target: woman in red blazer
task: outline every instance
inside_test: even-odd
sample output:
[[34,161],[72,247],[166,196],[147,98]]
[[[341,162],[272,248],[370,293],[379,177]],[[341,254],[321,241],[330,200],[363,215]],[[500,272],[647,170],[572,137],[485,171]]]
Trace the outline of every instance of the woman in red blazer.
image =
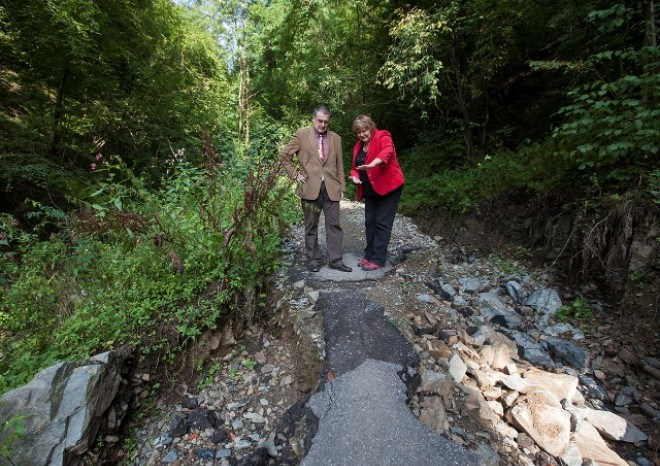
[[357,186],[358,200],[365,199],[365,219],[366,245],[363,258],[359,262],[363,270],[370,271],[377,270],[386,264],[388,246],[395,217],[404,183],[403,173],[398,163],[394,145],[391,135],[388,131],[377,129],[375,123],[369,116],[359,115],[354,122],[352,128],[358,139],[354,147],[350,178]]

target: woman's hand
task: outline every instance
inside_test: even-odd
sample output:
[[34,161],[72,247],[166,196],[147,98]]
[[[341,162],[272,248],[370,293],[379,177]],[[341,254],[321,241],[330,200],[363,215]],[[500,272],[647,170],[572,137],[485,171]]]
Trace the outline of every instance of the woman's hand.
[[353,183],[357,185],[362,184],[361,180],[358,177],[352,176],[349,177]]
[[300,173],[299,172],[296,176],[296,181],[301,184],[303,184],[306,182],[307,178],[304,174]]
[[382,159],[381,159],[377,157],[372,161],[368,164],[362,165],[355,167],[359,170],[366,170],[371,169],[383,163]]

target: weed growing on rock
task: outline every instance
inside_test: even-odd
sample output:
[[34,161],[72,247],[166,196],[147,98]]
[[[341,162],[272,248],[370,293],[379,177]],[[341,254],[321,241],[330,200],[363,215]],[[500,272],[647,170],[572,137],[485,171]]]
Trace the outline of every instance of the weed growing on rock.
[[201,380],[198,385],[198,389],[201,390],[210,386],[214,383],[215,378],[217,374],[221,373],[223,368],[223,364],[219,362],[216,362],[208,368],[205,372],[205,374]]
[[12,455],[13,446],[16,441],[26,436],[25,419],[25,415],[19,415],[9,418],[0,428],[3,434],[2,437],[6,440],[0,446],[0,458],[6,458],[13,466],[13,463],[10,458]]
[[565,322],[575,319],[582,320],[588,319],[592,317],[592,310],[587,300],[583,296],[579,296],[569,305],[564,305],[559,308],[556,316],[560,321]]

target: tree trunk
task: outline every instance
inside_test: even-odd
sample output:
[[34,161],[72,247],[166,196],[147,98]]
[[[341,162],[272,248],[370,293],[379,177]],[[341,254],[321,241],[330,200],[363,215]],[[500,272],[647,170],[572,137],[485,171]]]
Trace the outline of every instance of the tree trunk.
[[461,74],[457,51],[456,40],[455,37],[452,46],[452,59],[454,71],[455,84],[450,80],[453,90],[461,111],[462,117],[462,122],[464,137],[466,145],[467,158],[469,162],[474,162],[474,146],[472,138],[471,123],[471,119],[463,90],[463,78]]
[[245,47],[242,47],[240,52],[239,67],[239,121],[239,134],[243,134],[244,138],[244,149],[247,150],[250,140],[250,110],[249,106],[250,94],[250,78],[249,69],[245,53]]
[[480,143],[480,155],[483,156],[485,151],[487,139],[488,130],[487,130],[490,117],[490,100],[489,95],[486,84],[482,82],[482,90],[484,97],[484,110],[485,114],[483,122],[480,129],[481,134]]
[[68,69],[64,69],[62,74],[58,90],[55,106],[53,113],[53,120],[51,132],[51,154],[54,156],[58,155],[60,149],[62,126],[61,122],[63,117],[63,105],[65,89],[69,73]]
[[[366,104],[367,99],[366,94],[366,90],[364,74],[364,67],[360,66],[359,71],[361,101],[362,105]],[[360,39],[360,43],[364,43],[363,34],[363,29],[361,17],[360,12],[360,3],[356,1],[355,5],[356,15],[356,24]],[[366,62],[367,57],[366,55],[367,51],[365,47],[360,47],[360,52],[363,62]]]
[[247,39],[243,20],[238,21],[242,16],[243,5],[241,2],[240,9],[241,13],[237,15],[234,21],[234,29],[237,36],[237,41],[236,39],[239,79],[238,110],[238,117],[239,123],[238,134],[243,135],[244,145],[243,151],[247,151],[250,141],[250,110],[249,106],[250,92],[250,78],[248,61],[246,56],[247,44]]
[[[657,47],[657,33],[655,23],[656,20],[654,0],[647,0],[647,15],[644,41],[644,45],[648,47]],[[645,89],[642,92],[642,102],[645,106],[649,104],[649,91]],[[658,73],[658,68],[657,65],[651,67],[651,71]]]
[[655,15],[655,9],[654,0],[648,0],[647,12],[648,16],[647,18],[646,25],[645,45],[653,47],[657,47],[657,35],[655,23],[656,20]]
[[243,80],[244,78],[244,101],[242,107],[243,107],[244,129],[244,142],[246,151],[248,147],[250,142],[250,103],[249,101],[251,96],[249,95],[250,87],[250,78],[249,69],[246,63],[243,74],[244,72]]

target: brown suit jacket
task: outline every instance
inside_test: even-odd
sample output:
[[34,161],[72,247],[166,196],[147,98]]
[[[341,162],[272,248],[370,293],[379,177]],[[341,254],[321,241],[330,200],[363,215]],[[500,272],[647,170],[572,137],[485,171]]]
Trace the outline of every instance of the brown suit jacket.
[[[324,179],[329,198],[333,201],[340,201],[341,193],[345,193],[345,181],[343,164],[341,138],[334,132],[328,130],[328,144],[327,155],[323,164],[318,155],[318,148],[314,130],[311,126],[297,130],[290,142],[280,151],[280,159],[290,178],[295,179],[298,172],[302,173],[308,178],[304,184],[299,184],[296,190],[296,195],[302,199],[315,200],[319,195],[322,181]],[[294,164],[294,155],[297,159],[297,168]]]

